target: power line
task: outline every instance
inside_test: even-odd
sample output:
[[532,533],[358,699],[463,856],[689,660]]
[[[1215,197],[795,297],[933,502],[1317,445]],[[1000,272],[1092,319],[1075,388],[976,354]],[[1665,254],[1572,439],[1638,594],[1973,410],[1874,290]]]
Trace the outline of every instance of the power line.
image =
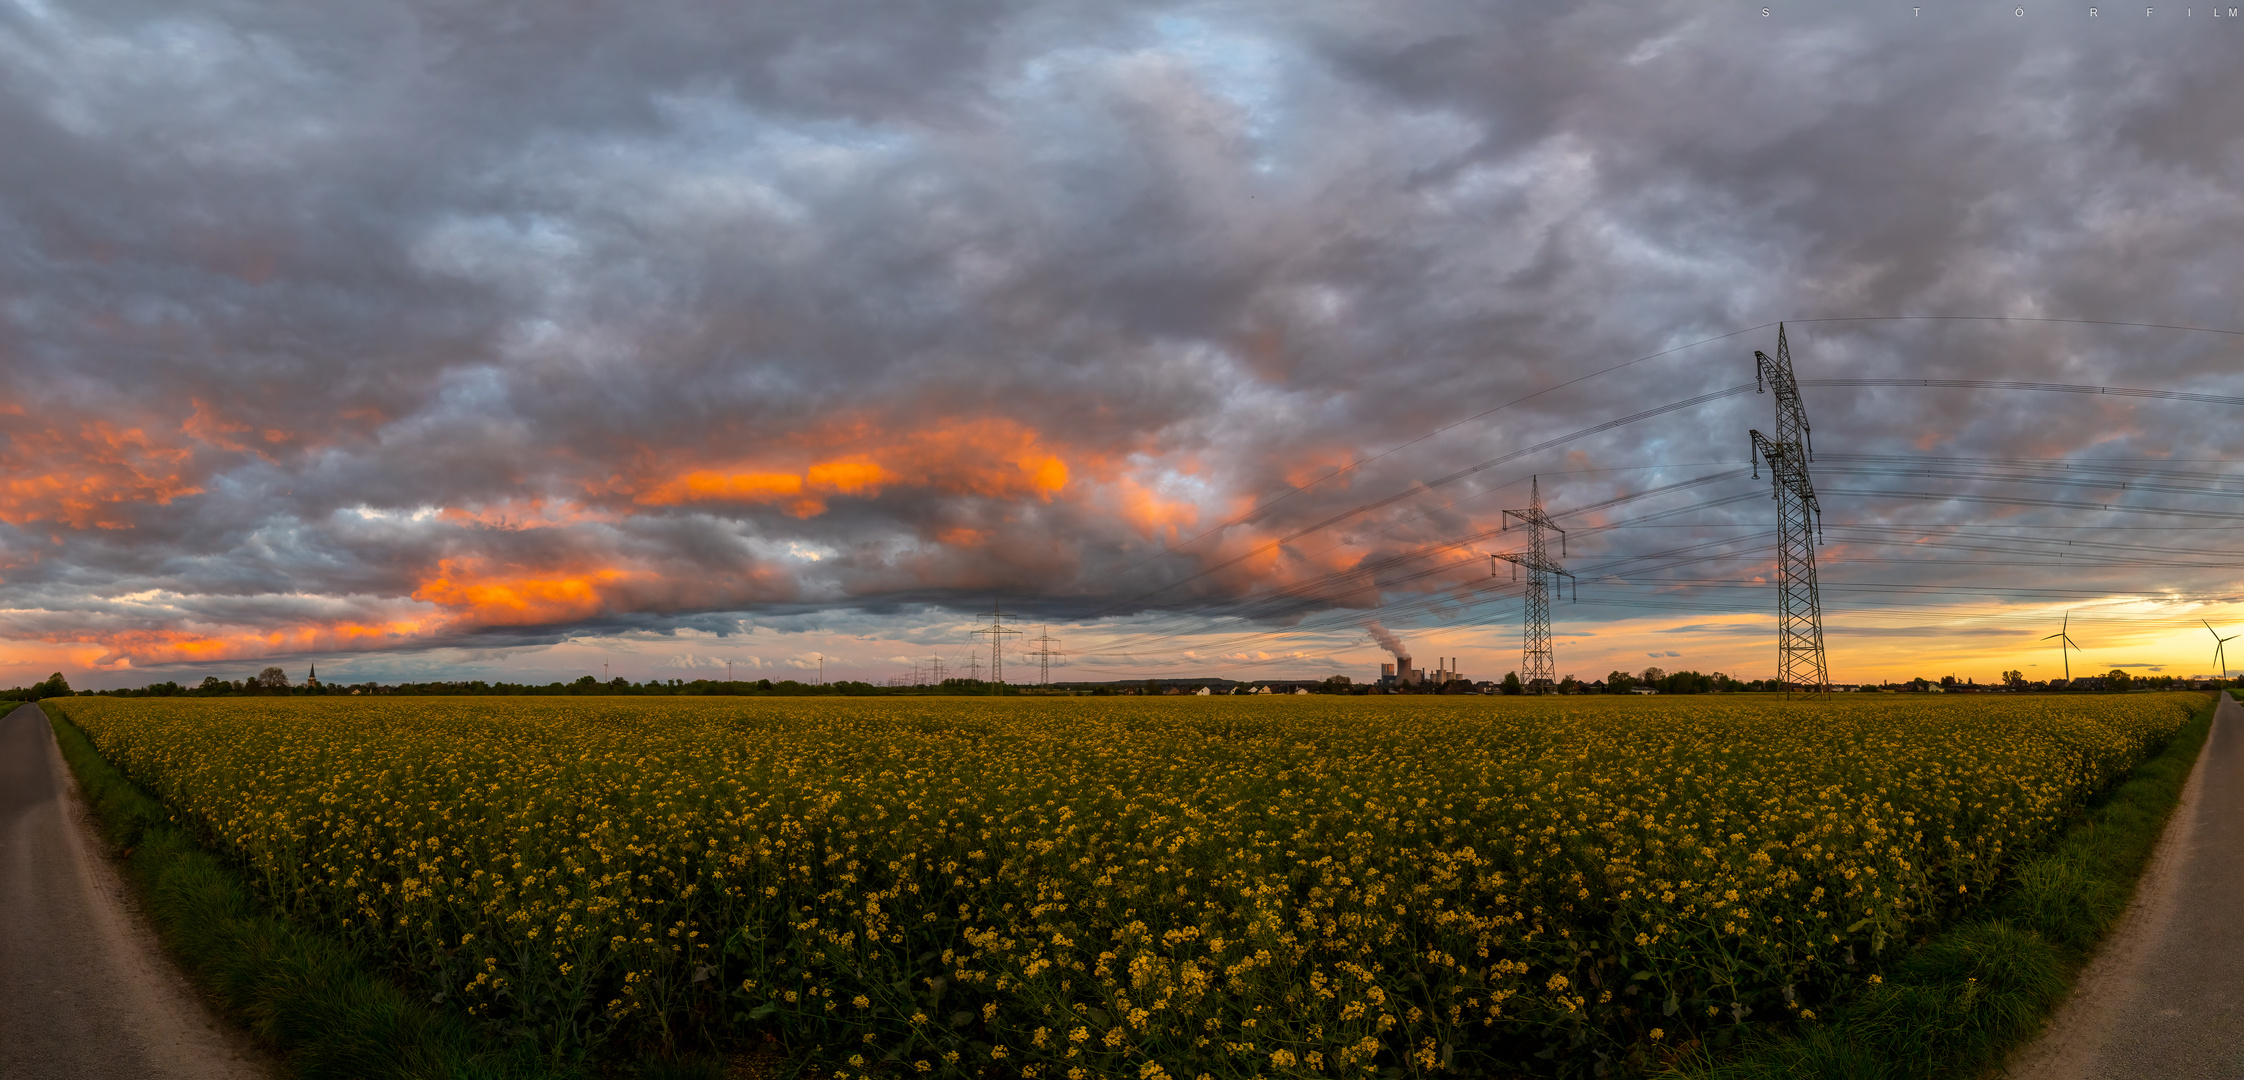
[[1456,471],[1432,481],[1417,483],[1394,495],[1364,503],[1254,547],[1241,554],[1140,595],[1093,612],[1088,618],[1095,618],[1136,605],[1173,588],[1200,579],[1266,553],[1292,541],[1363,514],[1390,506],[1412,497],[1461,480],[1506,463],[1592,435],[1668,413],[1747,393],[1748,387],[1738,386],[1692,397],[1620,417],[1544,441]]
[[[1959,315],[1888,315],[1882,316],[1799,318],[1789,319],[1793,324],[1812,324],[1846,322],[1930,321],[2042,323],[2178,330],[2219,335],[2244,337],[2244,330],[2211,328],[2174,324],[2163,324],[2127,321],[2044,317]],[[1765,323],[1741,333],[1764,328],[1771,324]]]
[[1926,501],[1955,501],[2054,509],[2091,510],[2154,516],[2170,516],[2224,520],[2244,519],[2244,512],[2228,512],[2159,507],[2120,506],[2072,501],[1950,492],[1893,491],[1843,489],[1828,489],[1830,494],[1869,499],[1893,498]]
[[[1097,580],[1105,580],[1146,565],[1166,555],[1235,526],[1253,521],[1275,505],[1334,478],[1448,431],[1542,396],[1656,359],[1783,324],[1774,320],[1699,339],[1609,366],[1508,401],[1494,407],[1436,427],[1381,452],[1357,459],[1287,490],[1237,516],[1206,529],[1157,555],[1116,570]],[[1855,322],[1961,321],[2069,324],[2176,330],[2244,337],[2244,331],[2170,324],[2050,317],[1949,315],[1888,315],[1884,316],[1828,317],[1789,320],[1797,324]]]
[[[2049,500],[2031,500],[2012,497],[1958,495],[1944,495],[1927,492],[1845,492],[1870,497],[1934,498],[1992,502],[2011,505],[2041,506],[2058,509],[2101,509],[2121,512],[2204,517],[2233,520],[2237,515],[2166,508],[2146,508],[2111,506]],[[1972,381],[1969,385],[1973,388],[2001,389],[2044,392],[2087,393],[2103,393],[2123,396],[2161,398],[2221,403],[2227,403],[2244,399],[2224,399],[2209,395],[2195,395],[2164,391],[2140,391],[2129,388],[2084,387],[2065,384],[2000,383],[1991,381]],[[2160,475],[2176,479],[2225,479],[2218,474],[2189,473],[2167,470],[2154,471],[2121,469],[2085,463],[2069,463],[2047,464],[2029,462],[2022,465],[2028,468],[2055,469],[2070,471],[2075,469],[2112,475]],[[1283,543],[1332,524],[1358,513],[1379,508],[1473,472],[1496,462],[1490,462],[1432,483],[1415,485],[1400,495],[1360,505],[1349,512],[1296,532],[1276,542]],[[1983,474],[1958,474],[1923,468],[1913,470],[1886,470],[1891,474],[1906,474],[1936,476],[1941,478],[1993,480],[2032,483],[2084,483],[2090,486],[2113,486],[2107,481],[2073,480],[2049,477],[2019,476],[1991,476]],[[2118,485],[2127,490],[2139,489],[2191,495],[2227,495],[2244,493],[2201,488],[2137,483],[2130,481]],[[1626,417],[1599,426],[1607,429],[1620,423],[1642,418],[1714,398],[1732,396],[1743,389],[1739,388],[1680,402],[1631,417]],[[1400,582],[1382,582],[1375,579],[1365,580],[1351,587],[1350,591],[1373,590],[1375,596],[1379,591],[1408,581],[1422,578],[1428,574],[1414,574]],[[1610,528],[1639,527],[1707,527],[1714,524],[1733,525],[1737,523],[1710,523],[1693,526],[1664,526],[1641,522],[1615,523]],[[1228,563],[1209,568],[1194,576],[1173,583],[1163,588],[1173,587],[1236,563],[1241,560],[1234,559]],[[1892,385],[1937,385],[1935,380],[1895,380]],[[2109,528],[2125,526],[2096,526],[2060,525],[2045,527],[2053,529]],[[1840,471],[1858,474],[1876,475],[1880,470],[1845,468]],[[1988,528],[2036,528],[2036,526],[2019,526],[2005,523],[1981,526]],[[1253,604],[1266,602],[1268,597],[1232,602],[1236,604]],[[1368,577],[1360,566],[1347,572],[1361,579]],[[1849,455],[1855,459],[1867,462],[1874,459],[1874,455]],[[1330,596],[1306,598],[1310,603],[1332,600]],[[1549,447],[1550,442],[1518,452],[1523,453]],[[1805,459],[1806,443],[1804,426],[1801,457]],[[2205,566],[2199,563],[2176,564],[2186,568]],[[1799,380],[1795,384],[1817,385],[1817,381]],[[1585,429],[1569,437],[1578,437],[1594,429]],[[1788,346],[1780,344],[1780,353],[1788,352]],[[1455,547],[1455,542],[1431,547]],[[1732,500],[1709,501],[1709,506]],[[1427,573],[1439,573],[1449,568],[1443,567]],[[1846,384],[1846,381],[1830,380],[1834,383]],[[2028,538],[2020,538],[2029,542],[2039,542]],[[1966,459],[1950,459],[1960,463]],[[1437,597],[1432,601],[1438,603],[1441,598]],[[1261,550],[1266,550],[1271,545],[1265,545]],[[1881,525],[1877,528],[1895,528]],[[1961,385],[1965,381],[1953,381]]]
[[[1278,588],[1268,593],[1227,601],[1186,614],[1180,613],[1119,640],[1109,639],[1103,653],[1169,637],[1183,624],[1230,616],[1269,619],[1283,618],[1360,591],[1377,592],[1455,568],[1459,563],[1380,582],[1375,575],[1419,559],[1451,551],[1462,551],[1500,534],[1501,526],[1431,543]],[[1593,513],[1638,500],[1661,496],[1745,476],[1748,469],[1733,469],[1609,498],[1553,514],[1558,519]],[[1642,521],[1757,497],[1750,492],[1632,519]],[[1306,555],[1310,559],[1346,545],[1335,544]],[[1576,531],[1593,534],[1609,526],[1590,526]]]
[[1287,490],[1235,517],[1194,535],[1155,556],[1121,568],[1093,581],[1103,581],[1148,564],[1165,555],[1232,527],[1252,521],[1277,504],[1333,478],[1456,428],[1562,389],[1646,362],[1703,345],[1747,334],[1774,324],[1764,323],[1665,349],[1579,376],[1432,429],[1384,451],[1356,460]]

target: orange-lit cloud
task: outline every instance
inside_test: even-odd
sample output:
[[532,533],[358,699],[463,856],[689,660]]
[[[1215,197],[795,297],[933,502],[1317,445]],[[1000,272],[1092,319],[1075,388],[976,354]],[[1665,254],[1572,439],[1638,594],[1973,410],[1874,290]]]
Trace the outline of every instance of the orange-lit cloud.
[[935,534],[936,541],[948,547],[967,548],[981,547],[989,542],[992,535],[989,531],[962,527],[949,527],[938,530]]
[[365,405],[334,411],[317,424],[293,427],[254,423],[227,416],[223,407],[200,397],[192,397],[190,415],[180,424],[179,431],[190,438],[228,451],[252,454],[268,462],[279,463],[283,452],[297,452],[308,448],[335,445],[341,436],[366,435],[386,420],[380,409]]
[[639,575],[611,568],[544,575],[483,567],[469,560],[441,560],[437,574],[423,581],[411,597],[447,610],[452,622],[482,626],[541,625],[589,617],[611,609],[609,591]]
[[[916,431],[892,433],[862,421],[833,425],[798,439],[801,445],[732,464],[682,468],[625,485],[634,502],[644,505],[673,505],[710,502],[777,504],[798,518],[824,513],[830,496],[873,497],[890,488],[921,488],[945,494],[1050,500],[1066,489],[1072,475],[1068,462],[1035,430],[1004,418],[953,419]],[[796,464],[776,464],[792,456]]]
[[139,504],[165,504],[204,490],[191,476],[192,454],[186,448],[162,444],[139,427],[122,427],[100,420],[75,423],[65,421],[43,428],[33,424],[12,424],[4,451],[0,449],[0,520],[16,524],[46,520],[75,528],[123,528],[131,525],[130,510]]
[[1114,484],[1121,515],[1148,539],[1162,534],[1172,541],[1177,538],[1180,527],[1190,526],[1198,520],[1199,508],[1190,502],[1164,499],[1153,489],[1127,477],[1122,477]]
[[265,448],[250,441],[258,435],[253,425],[220,417],[214,407],[200,398],[193,398],[189,400],[193,411],[181,426],[181,431],[191,437],[221,448],[239,452],[263,453]]
[[[268,628],[138,629],[38,635],[35,640],[61,649],[70,660],[90,669],[117,669],[160,664],[260,658],[287,653],[360,650],[392,646],[423,637],[431,627],[427,621],[402,619],[375,623],[357,621],[307,622]],[[9,652],[23,654],[20,645]]]

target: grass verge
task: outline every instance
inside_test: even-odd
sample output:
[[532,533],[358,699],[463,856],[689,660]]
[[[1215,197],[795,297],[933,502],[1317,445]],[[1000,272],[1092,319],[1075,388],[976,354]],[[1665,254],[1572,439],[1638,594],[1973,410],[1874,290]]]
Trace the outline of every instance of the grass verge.
[[1883,971],[1883,981],[1855,1000],[1832,1009],[1822,1022],[1784,1036],[1757,1038],[1726,1061],[1702,1055],[1682,1061],[1672,1073],[1698,1080],[1911,1080],[1979,1075],[2038,1032],[2101,940],[2123,915],[2209,733],[2217,695],[2170,739],[2162,751],[2141,764],[2047,852],[2024,862],[1984,916],[1948,929],[1915,947]]
[[126,854],[125,868],[164,944],[223,1010],[280,1053],[294,1075],[311,1080],[576,1080],[587,1075],[573,1063],[547,1060],[534,1045],[507,1045],[460,1019],[414,1000],[343,944],[264,913],[237,872],[175,829],[164,806],[103,759],[79,729],[48,713],[60,747],[107,843]]

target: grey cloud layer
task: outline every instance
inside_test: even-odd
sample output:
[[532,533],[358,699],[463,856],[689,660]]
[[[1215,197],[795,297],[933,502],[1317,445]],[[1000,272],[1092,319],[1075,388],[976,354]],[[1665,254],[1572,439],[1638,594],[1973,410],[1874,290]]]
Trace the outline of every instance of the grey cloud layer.
[[[836,424],[903,433],[945,418],[1000,418],[1038,431],[1084,485],[1122,474],[1201,507],[1202,526],[1300,476],[1618,360],[1783,316],[1981,313],[2244,326],[2237,309],[2239,114],[2211,103],[2234,61],[2226,27],[1945,15],[1939,25],[1876,8],[1709,14],[1701,5],[1414,6],[764,5],[150,6],[0,8],[0,391],[26,412],[0,419],[17,476],[75,468],[104,424],[176,450],[177,498],[131,497],[75,525],[20,482],[0,534],[0,608],[19,637],[391,617],[447,558],[503,566],[632,565],[650,574],[578,627],[729,626],[725,612],[846,603],[877,611],[1004,592],[1056,615],[1217,603],[1258,585],[1226,573],[1130,603],[1215,556],[1172,553],[1099,500],[998,497],[903,484],[799,518],[772,506],[647,507],[611,482],[688,462],[726,463],[816,441]],[[2242,392],[2230,340],[2167,332],[2028,325],[1817,324],[1795,328],[1805,375],[2010,378]],[[2190,406],[1890,390],[1810,393],[1822,449],[1988,456],[2227,457],[2234,438]],[[1528,402],[1280,504],[1273,533],[1560,432],[1744,380],[1767,333],[1697,349]],[[1526,472],[1742,460],[1743,425],[1765,423],[1766,399],[1742,399],[1610,433],[1397,507],[1363,543],[1375,554],[1456,534],[1514,499]],[[1683,470],[1552,477],[1554,507],[1681,477]],[[1985,521],[1983,505],[1850,506],[1850,519]],[[540,499],[589,507],[589,518],[546,529],[495,526]],[[1749,520],[1761,508],[1741,503],[1690,520]],[[1590,554],[1651,546],[1617,530]],[[481,524],[421,511],[476,507]]]

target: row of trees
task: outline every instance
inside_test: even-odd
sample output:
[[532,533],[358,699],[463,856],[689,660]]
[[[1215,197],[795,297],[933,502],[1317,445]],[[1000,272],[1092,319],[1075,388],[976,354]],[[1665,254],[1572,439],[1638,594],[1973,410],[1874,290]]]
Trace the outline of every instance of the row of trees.
[[[2193,685],[2194,681],[2169,675],[2134,675],[2122,669],[2114,669],[2102,675],[2085,675],[2070,680],[2069,687],[2077,687],[2085,681],[2098,680],[2106,690],[2115,691],[2171,689],[2179,685]],[[1936,685],[1944,690],[1967,690],[1979,688],[1975,681],[1948,675],[1935,680],[1920,677],[1901,684],[1887,684],[1888,689],[1928,691]],[[2041,681],[2028,680],[2020,670],[2009,670],[2002,673],[2000,686],[2017,691],[2068,687],[2068,681],[2064,679]],[[2229,686],[2229,680],[2207,680],[2213,686]]]
[[[1033,689],[970,679],[948,679],[935,687],[886,687],[850,680],[821,684],[794,681],[652,680],[638,683],[619,677],[603,683],[589,675],[568,683],[528,684],[478,681],[437,681],[413,683],[293,684],[281,667],[271,667],[239,681],[207,677],[192,686],[168,681],[138,688],[98,691],[101,695],[132,697],[309,696],[382,694],[531,696],[543,695],[895,696],[933,694],[1012,695]],[[1610,672],[1599,686],[1569,675],[1555,687],[1562,694],[1592,693],[1629,694],[1641,687],[1667,694],[1775,691],[1785,689],[1777,680],[1738,680],[1720,672],[1666,671],[1654,666],[1639,673]],[[2100,680],[2104,690],[2167,689],[2183,681],[2171,676],[2136,676],[2116,669],[2106,675],[2073,680],[2076,689],[2088,678]],[[0,700],[32,701],[75,693],[58,671],[41,683],[0,692]],[[1096,694],[1162,694],[1183,685],[1150,679],[1139,685],[1077,686],[1074,691]],[[1978,685],[1949,676],[1936,680],[1921,678],[1882,687],[1897,691],[1976,689]],[[1309,688],[1319,694],[1367,694],[1375,689],[1336,675]],[[2003,672],[2003,688],[2015,690],[2047,689],[2050,684],[2029,682],[2017,671]],[[1508,673],[1498,685],[1503,694],[1522,694],[1526,689],[1516,673]],[[1461,682],[1419,692],[1466,693],[1472,689]],[[1251,693],[1253,684],[1236,684],[1217,693]]]
[[[853,681],[839,681],[823,684],[803,683],[792,680],[651,680],[635,683],[620,676],[604,683],[589,675],[569,683],[528,684],[477,680],[413,682],[386,684],[377,682],[292,684],[281,669],[269,668],[257,675],[237,681],[207,677],[198,684],[185,686],[169,681],[132,689],[100,691],[105,696],[141,697],[306,696],[396,695],[545,696],[620,695],[843,696],[880,696],[913,692]],[[968,686],[950,687],[951,682],[965,684],[968,680],[947,681],[946,692],[976,692]]]
[[0,692],[0,700],[31,702],[50,697],[71,696],[73,692],[63,674],[59,672],[55,672],[42,682],[26,687],[18,687]]

